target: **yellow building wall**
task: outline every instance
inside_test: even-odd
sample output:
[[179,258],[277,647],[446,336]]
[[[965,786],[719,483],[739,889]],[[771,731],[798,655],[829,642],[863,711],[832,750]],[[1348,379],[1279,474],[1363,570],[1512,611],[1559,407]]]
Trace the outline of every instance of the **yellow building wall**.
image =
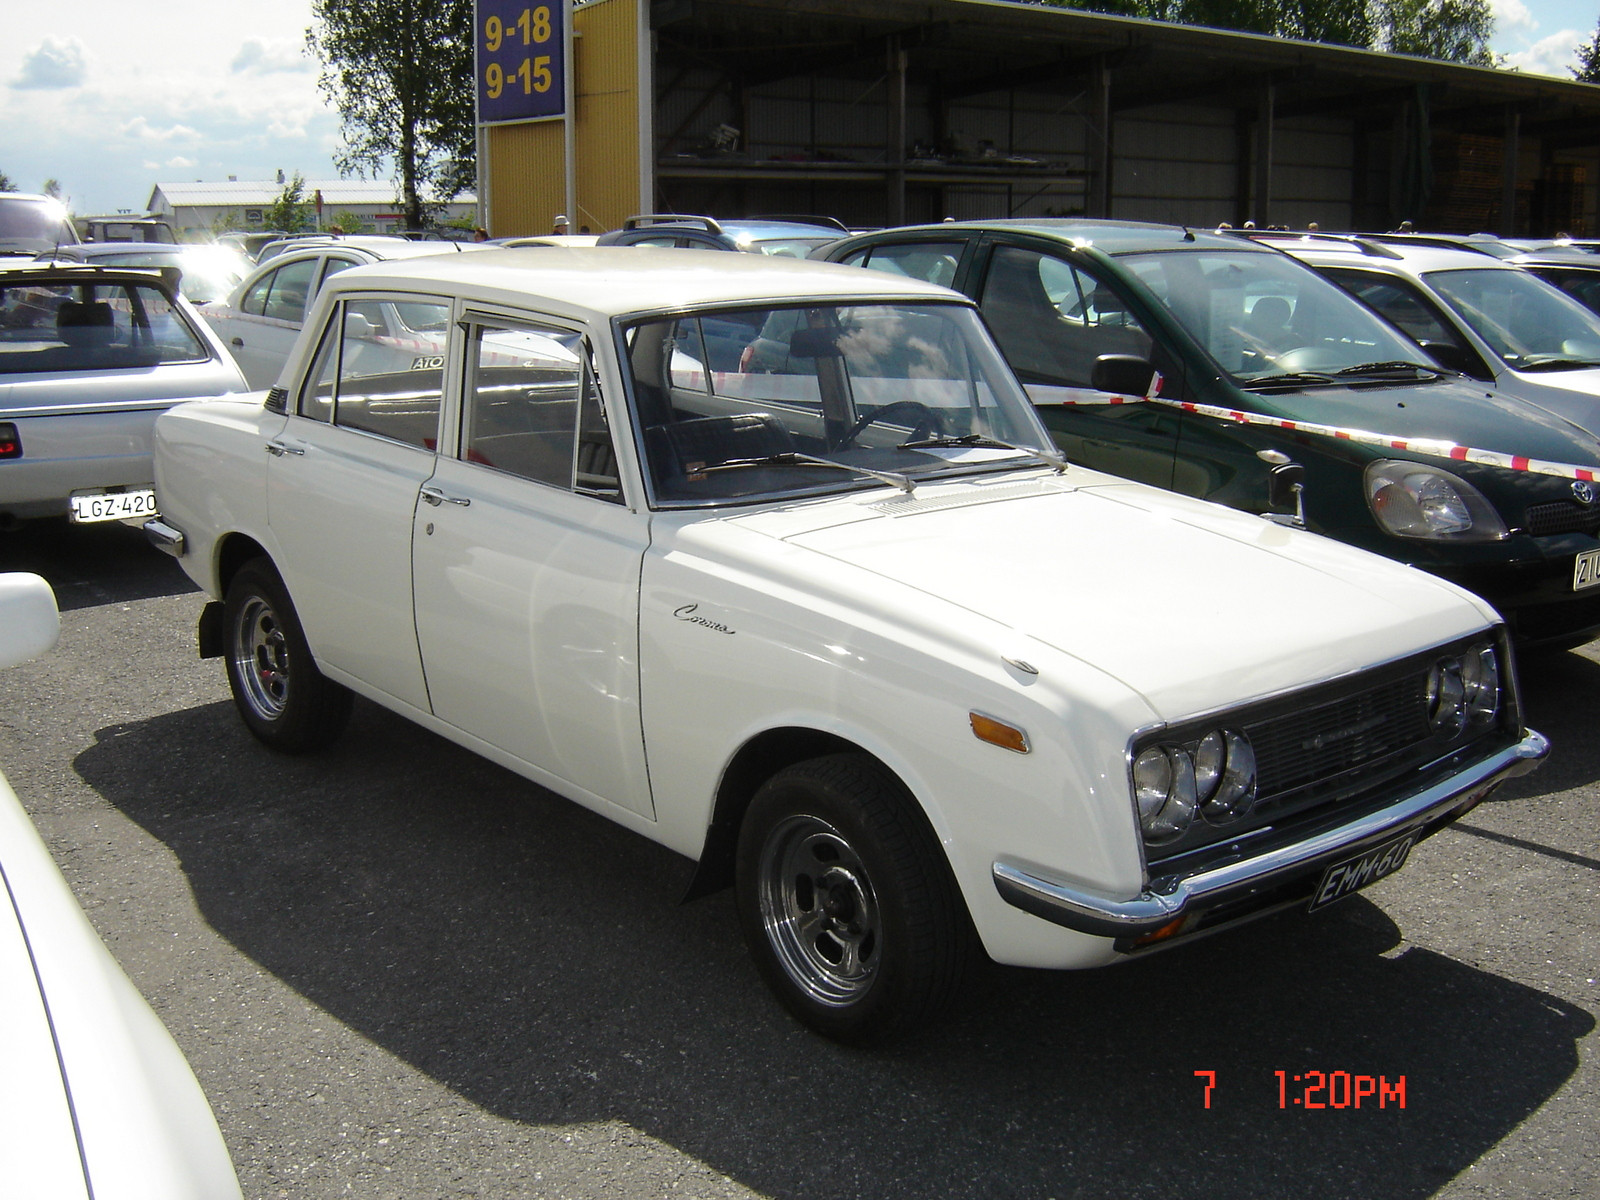
[[585,226],[595,234],[619,227],[627,216],[643,211],[648,187],[645,154],[651,126],[642,49],[647,43],[647,0],[594,0],[573,10],[574,46],[572,68],[574,81],[576,212],[567,213],[562,121],[548,121],[488,126],[479,175],[487,181],[487,215],[490,234],[497,237],[549,233],[556,214],[568,214],[573,234]]

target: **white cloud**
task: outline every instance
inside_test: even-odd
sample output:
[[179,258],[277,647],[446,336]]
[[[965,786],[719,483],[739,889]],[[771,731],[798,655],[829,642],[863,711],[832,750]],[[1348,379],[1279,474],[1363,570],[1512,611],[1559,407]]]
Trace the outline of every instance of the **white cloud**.
[[1576,30],[1566,29],[1535,42],[1521,50],[1507,53],[1505,59],[1507,66],[1526,73],[1558,77],[1570,81],[1578,47],[1589,39],[1589,35]]
[[88,72],[88,56],[84,46],[75,36],[62,41],[47,36],[35,50],[28,53],[23,59],[21,76],[10,85],[18,90],[57,90],[78,87],[85,82]]
[[237,74],[303,73],[311,71],[314,65],[304,50],[304,42],[287,39],[264,40],[252,39],[244,43],[230,65],[230,70]]
[[123,134],[137,140],[149,142],[193,141],[199,138],[199,133],[193,128],[180,124],[173,124],[166,128],[154,128],[145,116],[138,116],[124,123],[121,128]]
[[186,170],[192,168],[197,165],[197,160],[180,155],[169,159],[162,166],[166,168],[180,170]]
[[1498,28],[1527,29],[1531,31],[1538,28],[1538,23],[1522,0],[1490,0],[1490,7]]

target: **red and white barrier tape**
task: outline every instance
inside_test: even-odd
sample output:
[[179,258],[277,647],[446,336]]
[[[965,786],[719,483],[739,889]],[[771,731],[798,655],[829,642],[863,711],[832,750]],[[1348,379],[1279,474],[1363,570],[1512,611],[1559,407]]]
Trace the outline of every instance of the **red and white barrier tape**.
[[1095,392],[1083,389],[1034,386],[1028,389],[1042,405],[1069,407],[1113,406],[1148,402],[1239,424],[1260,425],[1291,432],[1308,434],[1523,472],[1594,482],[1600,480],[1600,467],[1546,461],[1495,451],[1463,446],[1443,439],[1396,438],[1370,431],[1286,419],[1247,411],[1192,403],[1152,395],[1141,397]]

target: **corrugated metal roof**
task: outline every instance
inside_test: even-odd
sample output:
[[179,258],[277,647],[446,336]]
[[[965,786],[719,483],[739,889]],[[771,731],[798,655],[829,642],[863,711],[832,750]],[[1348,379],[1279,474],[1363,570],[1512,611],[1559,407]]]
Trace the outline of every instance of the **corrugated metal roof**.
[[[171,208],[218,206],[269,206],[282,194],[285,185],[274,181],[229,181],[220,182],[190,182],[156,183],[147,208],[155,209],[158,193]],[[320,189],[325,206],[376,205],[396,204],[397,188],[393,181],[385,180],[304,180],[302,194],[309,201]],[[450,203],[469,204],[477,202],[474,194],[464,192]]]

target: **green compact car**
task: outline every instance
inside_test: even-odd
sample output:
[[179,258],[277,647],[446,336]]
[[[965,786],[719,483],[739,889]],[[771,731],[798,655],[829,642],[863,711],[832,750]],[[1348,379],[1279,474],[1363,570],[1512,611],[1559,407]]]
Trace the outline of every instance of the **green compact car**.
[[[948,285],[973,297],[1064,454],[1076,462],[1306,527],[1451,579],[1496,604],[1522,645],[1572,646],[1600,633],[1600,482],[1600,440],[1551,411],[1497,394],[1437,364],[1425,348],[1310,269],[1278,250],[1222,234],[1155,224],[1064,219],[1013,219],[899,228],[849,237],[818,250],[813,256]],[[1183,603],[1183,580],[1168,580],[1176,603]]]

